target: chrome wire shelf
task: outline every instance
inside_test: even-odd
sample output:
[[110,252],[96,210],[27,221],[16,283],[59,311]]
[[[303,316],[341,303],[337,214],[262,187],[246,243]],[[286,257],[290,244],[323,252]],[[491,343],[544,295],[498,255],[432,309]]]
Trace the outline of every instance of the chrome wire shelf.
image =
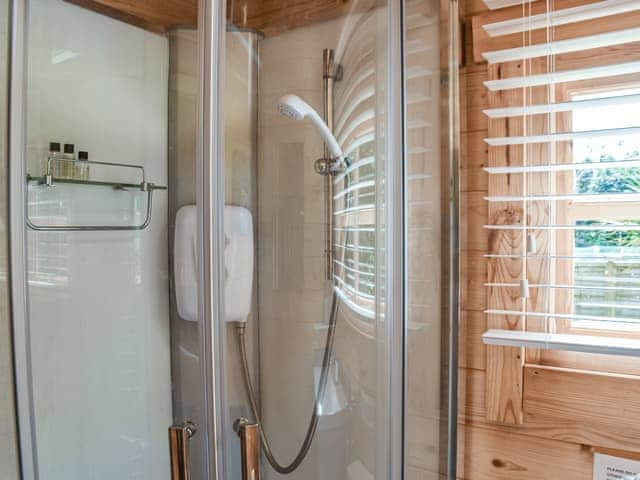
[[[57,183],[66,184],[90,186],[111,187],[115,190],[122,191],[138,190],[147,194],[147,205],[145,219],[140,225],[37,225],[30,219],[27,208],[25,214],[25,222],[30,229],[37,231],[114,231],[143,230],[147,228],[150,223],[152,215],[153,195],[154,190],[167,190],[167,186],[154,184],[146,181],[144,166],[107,162],[103,162],[58,158],[49,158],[47,164],[47,173],[42,176],[33,176],[28,174],[26,178],[27,185],[32,184],[48,188],[54,187]],[[83,165],[95,165],[137,169],[141,175],[141,183],[134,183],[76,179],[56,177],[52,175],[52,161],[56,162],[79,163]]]

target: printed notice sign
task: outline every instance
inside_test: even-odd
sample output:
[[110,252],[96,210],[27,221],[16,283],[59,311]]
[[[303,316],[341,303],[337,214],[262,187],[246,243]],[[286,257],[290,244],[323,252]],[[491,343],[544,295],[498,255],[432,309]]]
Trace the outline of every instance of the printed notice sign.
[[593,480],[640,480],[640,461],[633,460],[617,457],[596,453],[594,457]]

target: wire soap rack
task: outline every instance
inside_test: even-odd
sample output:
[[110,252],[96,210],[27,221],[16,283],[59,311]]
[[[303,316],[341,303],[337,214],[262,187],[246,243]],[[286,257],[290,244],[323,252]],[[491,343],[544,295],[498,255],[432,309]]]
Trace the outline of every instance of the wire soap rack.
[[[146,180],[145,170],[143,166],[119,163],[71,159],[50,157],[47,162],[46,175],[40,176],[26,175],[27,186],[34,183],[40,186],[52,187],[57,183],[94,186],[113,187],[114,190],[125,191],[136,189],[147,194],[145,221],[137,225],[40,225],[33,222],[29,216],[28,209],[25,210],[25,220],[28,227],[36,231],[114,231],[143,230],[147,228],[151,222],[153,202],[153,191],[158,190],[167,190],[167,186],[155,184]],[[82,165],[128,168],[138,170],[142,180],[138,183],[133,183],[64,178],[53,176],[52,163],[57,161],[76,164],[82,162]]]

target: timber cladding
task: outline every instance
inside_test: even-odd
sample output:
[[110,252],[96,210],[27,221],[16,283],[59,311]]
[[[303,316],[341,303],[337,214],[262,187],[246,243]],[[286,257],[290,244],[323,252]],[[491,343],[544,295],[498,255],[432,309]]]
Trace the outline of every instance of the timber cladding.
[[[482,82],[511,75],[506,68],[490,68],[479,53],[491,43],[479,28],[479,19],[486,21],[492,14],[497,21],[508,14],[507,8],[490,14],[482,0],[460,0],[460,7],[464,49],[460,81],[461,127],[460,194],[461,214],[459,380],[459,432],[458,475],[459,479],[550,480],[580,480],[592,478],[593,453],[597,451],[633,458],[640,456],[640,370],[635,360],[623,359],[607,368],[602,368],[602,362],[586,354],[550,353],[543,356],[521,349],[482,345],[481,335],[488,328],[522,328],[518,324],[503,325],[504,320],[483,313],[488,308],[518,309],[510,304],[517,295],[506,293],[503,300],[488,292],[484,283],[500,274],[505,282],[515,280],[503,278],[518,270],[488,259],[484,256],[498,242],[519,242],[518,238],[506,235],[500,237],[484,228],[484,224],[511,223],[521,213],[519,205],[489,205],[483,198],[490,195],[519,195],[518,185],[489,178],[483,167],[504,165],[504,152],[499,148],[489,148],[484,139],[505,132],[504,120],[488,120],[483,110],[491,107],[522,104],[521,92],[489,93]],[[623,28],[640,24],[638,19],[625,15],[613,20],[620,25],[601,24],[604,29]],[[574,68],[587,58],[583,55],[563,56],[558,60]],[[594,3],[594,0],[555,0],[556,7]],[[533,104],[550,101],[541,88],[533,91]],[[544,9],[547,2],[538,0],[531,3],[533,11]],[[615,51],[601,51],[603,55],[635,55],[619,49]],[[546,162],[542,151],[530,157]],[[512,131],[520,128],[514,120],[509,127]],[[538,245],[546,246],[546,238],[538,238]],[[566,28],[558,34],[576,35]],[[544,131],[546,124],[533,127]],[[546,214],[542,208],[537,211],[540,216]]]
[[[382,4],[380,0],[227,0],[227,13],[229,22],[238,28],[255,30],[266,36],[274,36],[293,29],[368,10]],[[156,33],[164,33],[176,27],[196,28],[198,16],[198,0],[64,0],[76,5]]]

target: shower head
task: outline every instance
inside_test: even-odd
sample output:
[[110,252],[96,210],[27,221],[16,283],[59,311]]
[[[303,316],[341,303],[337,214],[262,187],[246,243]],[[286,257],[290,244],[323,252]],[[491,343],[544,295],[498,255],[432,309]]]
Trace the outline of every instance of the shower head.
[[342,159],[343,153],[336,139],[318,113],[309,105],[299,97],[295,95],[289,94],[280,98],[278,102],[278,110],[280,114],[294,120],[303,120],[306,116],[315,125],[333,157]]
[[307,112],[314,110],[309,105],[296,95],[289,94],[281,97],[278,102],[278,109],[280,114],[294,120],[301,120],[309,113]]

